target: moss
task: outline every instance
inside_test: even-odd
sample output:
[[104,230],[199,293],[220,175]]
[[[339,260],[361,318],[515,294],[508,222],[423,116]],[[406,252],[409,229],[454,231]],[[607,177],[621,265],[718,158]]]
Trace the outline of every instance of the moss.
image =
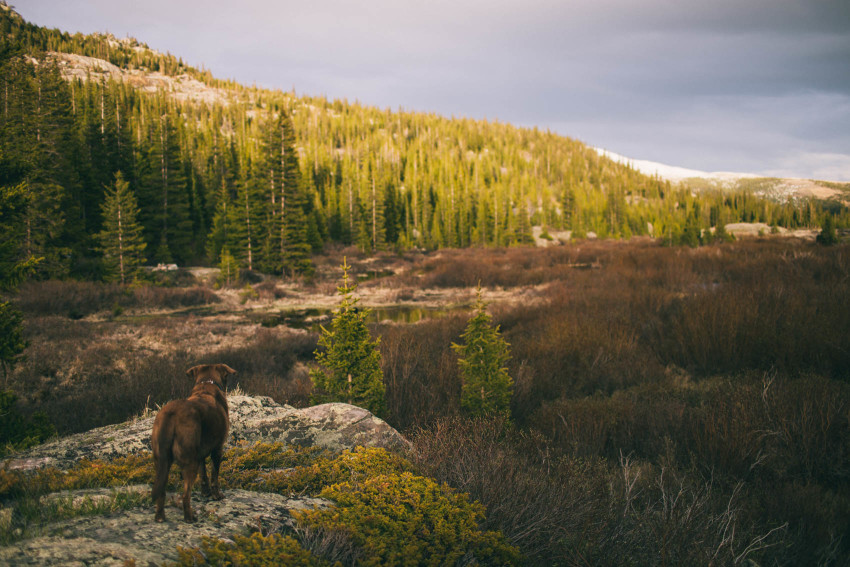
[[322,489],[321,496],[336,502],[336,507],[296,512],[293,517],[309,528],[344,532],[363,552],[362,565],[435,565],[454,564],[462,561],[498,565],[518,564],[520,558],[517,549],[509,544],[501,533],[489,531],[482,531],[479,526],[484,519],[484,508],[479,502],[470,502],[466,494],[456,492],[445,484],[440,485],[430,479],[405,472],[373,476],[360,482],[348,481]]
[[173,565],[190,567],[208,565],[246,566],[273,566],[284,565],[294,567],[309,567],[330,565],[325,561],[319,559],[303,548],[295,538],[276,534],[265,536],[259,533],[255,533],[250,536],[235,536],[233,542],[204,537],[201,547],[195,548],[178,548],[179,561]]

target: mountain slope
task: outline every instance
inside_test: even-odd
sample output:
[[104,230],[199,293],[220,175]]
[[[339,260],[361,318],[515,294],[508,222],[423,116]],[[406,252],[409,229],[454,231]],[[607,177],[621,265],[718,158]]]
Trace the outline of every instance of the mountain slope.
[[[0,94],[0,187],[25,183],[33,194],[30,217],[40,219],[21,248],[20,256],[41,255],[43,276],[70,274],[109,278],[100,265],[97,235],[102,228],[104,192],[119,170],[137,197],[147,262],[216,263],[233,256],[242,267],[274,273],[309,273],[309,255],[329,243],[356,245],[366,252],[397,249],[532,244],[532,226],[617,238],[646,233],[676,241],[687,224],[707,228],[720,222],[757,221],[789,227],[816,225],[824,212],[818,203],[760,198],[757,189],[746,188],[730,195],[713,186],[697,193],[608,158],[575,140],[534,129],[517,128],[496,122],[445,118],[432,114],[385,110],[349,102],[246,87],[214,77],[132,39],[119,40],[107,34],[73,35],[28,24],[6,5],[0,13],[0,63],[6,83]],[[846,224],[846,212],[838,211],[838,225]]]
[[813,180],[793,178],[765,178],[751,173],[721,172],[708,172],[679,167],[646,160],[628,158],[601,148],[593,148],[601,155],[620,163],[628,165],[647,175],[656,176],[674,183],[682,183],[696,189],[704,188],[707,182],[718,188],[725,189],[744,189],[751,180],[759,180],[770,188],[763,193],[775,199],[804,198],[828,199],[843,196],[847,188],[838,189],[846,184],[823,182]]

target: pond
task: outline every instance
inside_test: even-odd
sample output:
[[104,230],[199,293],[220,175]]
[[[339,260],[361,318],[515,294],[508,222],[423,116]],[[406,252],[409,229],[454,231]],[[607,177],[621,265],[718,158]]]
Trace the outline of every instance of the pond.
[[[428,319],[438,318],[450,314],[468,312],[472,308],[466,305],[436,308],[401,305],[397,306],[370,308],[367,323],[400,323],[409,324]],[[281,325],[297,329],[306,329],[316,332],[320,331],[320,325],[329,325],[333,315],[333,309],[326,309],[313,308],[309,309],[296,309],[264,314],[258,322],[265,327],[275,327]]]

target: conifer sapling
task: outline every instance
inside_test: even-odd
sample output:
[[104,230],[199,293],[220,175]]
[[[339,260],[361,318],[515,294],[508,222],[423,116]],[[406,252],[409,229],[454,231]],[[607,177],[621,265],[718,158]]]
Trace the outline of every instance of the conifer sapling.
[[358,284],[351,281],[348,273],[349,267],[344,259],[343,266],[343,284],[338,289],[342,299],[332,321],[330,330],[323,328],[318,343],[324,351],[316,350],[316,360],[322,366],[310,372],[315,387],[314,402],[319,403],[334,401],[341,401],[367,409],[377,415],[381,415],[385,406],[383,377],[381,367],[381,356],[378,348],[379,339],[372,340],[366,322],[370,310],[358,307],[359,298],[352,296]]
[[451,344],[458,355],[462,381],[461,407],[471,415],[500,414],[508,416],[510,412],[510,403],[513,390],[513,382],[504,365],[510,358],[509,345],[502,337],[497,326],[492,325],[491,317],[486,312],[486,304],[482,298],[482,292],[480,284],[477,289],[477,299],[474,314],[461,337],[462,344]]
[[123,285],[134,275],[138,268],[144,261],[144,252],[146,245],[142,236],[142,227],[137,220],[139,209],[135,196],[120,172],[116,172],[113,184],[106,188],[104,201],[101,207],[103,215],[103,229],[98,235],[109,279],[120,281]]

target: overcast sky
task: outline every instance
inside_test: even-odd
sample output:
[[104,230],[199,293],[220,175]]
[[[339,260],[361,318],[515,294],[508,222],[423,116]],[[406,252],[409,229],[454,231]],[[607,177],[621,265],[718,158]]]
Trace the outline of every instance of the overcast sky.
[[191,65],[208,67],[215,76],[240,82],[380,106],[502,121],[524,126],[538,126],[626,156],[707,171],[736,171],[772,175],[850,181],[850,0],[298,0],[10,0],[27,21],[72,32],[108,31],[119,37],[132,36],[161,51],[170,51]]

